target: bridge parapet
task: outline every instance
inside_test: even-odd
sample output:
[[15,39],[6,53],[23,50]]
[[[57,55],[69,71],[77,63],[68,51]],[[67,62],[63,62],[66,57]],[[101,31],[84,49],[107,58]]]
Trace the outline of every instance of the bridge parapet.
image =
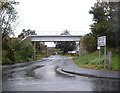
[[37,41],[48,42],[61,41],[71,41],[80,42],[80,37],[83,37],[80,35],[31,35],[30,38],[31,36],[31,41]]

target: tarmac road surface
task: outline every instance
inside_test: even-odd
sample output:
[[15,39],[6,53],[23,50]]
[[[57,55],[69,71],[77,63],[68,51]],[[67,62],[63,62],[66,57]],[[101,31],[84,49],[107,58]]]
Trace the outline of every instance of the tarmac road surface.
[[64,63],[68,58],[68,57],[56,55],[57,56],[51,56],[47,58],[42,60],[42,61],[33,62],[32,64],[30,63],[25,64],[27,65],[20,65],[18,66],[17,64],[13,66],[5,67],[3,67],[3,74],[2,79],[3,77],[2,84],[2,90],[5,91],[113,91],[118,90],[118,80],[116,79],[110,79],[98,78],[79,76],[71,76],[64,74],[62,74],[56,71],[57,67],[60,66],[64,65]]

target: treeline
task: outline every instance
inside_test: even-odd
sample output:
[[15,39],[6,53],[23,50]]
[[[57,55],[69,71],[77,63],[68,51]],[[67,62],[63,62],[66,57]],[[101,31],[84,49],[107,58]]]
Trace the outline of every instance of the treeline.
[[96,3],[95,3],[94,7],[91,7],[91,11],[90,9],[89,14],[93,15],[93,24],[90,25],[91,29],[91,33],[85,35],[84,38],[84,42],[83,40],[84,46],[88,52],[91,52],[96,51],[97,47],[97,38],[100,36],[106,36],[107,40],[106,43],[107,41],[107,48],[112,49],[114,49],[115,53],[119,53],[120,55],[120,46],[117,44],[120,44],[120,38],[117,37],[120,35],[120,17],[119,19],[120,15],[120,2],[98,2]]

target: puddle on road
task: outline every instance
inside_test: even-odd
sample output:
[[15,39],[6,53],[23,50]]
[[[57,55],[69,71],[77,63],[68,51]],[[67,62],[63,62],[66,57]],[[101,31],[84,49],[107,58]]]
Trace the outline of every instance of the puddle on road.
[[10,80],[17,80],[21,79],[19,80],[23,79],[27,79],[25,80],[29,79],[28,80],[32,78],[36,79],[37,78],[34,71],[34,70],[42,67],[45,65],[34,65],[26,68],[24,68],[18,69],[20,68],[16,69],[11,69],[4,71],[3,70],[3,75],[2,76],[3,80],[7,80],[5,79]]
[[26,77],[32,77],[36,79],[38,78],[35,73],[35,70],[44,66],[45,65],[35,65],[25,70],[26,73],[25,74]]
[[120,85],[118,84],[120,83],[118,79],[108,79],[98,78],[95,78],[91,79],[91,81],[92,82],[94,86],[93,85],[93,90],[98,91],[114,91],[119,90]]

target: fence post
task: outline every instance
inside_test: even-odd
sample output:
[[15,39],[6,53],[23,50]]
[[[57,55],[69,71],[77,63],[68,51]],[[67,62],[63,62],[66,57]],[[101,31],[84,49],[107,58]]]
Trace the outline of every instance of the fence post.
[[109,70],[112,69],[112,52],[108,52],[109,60]]

